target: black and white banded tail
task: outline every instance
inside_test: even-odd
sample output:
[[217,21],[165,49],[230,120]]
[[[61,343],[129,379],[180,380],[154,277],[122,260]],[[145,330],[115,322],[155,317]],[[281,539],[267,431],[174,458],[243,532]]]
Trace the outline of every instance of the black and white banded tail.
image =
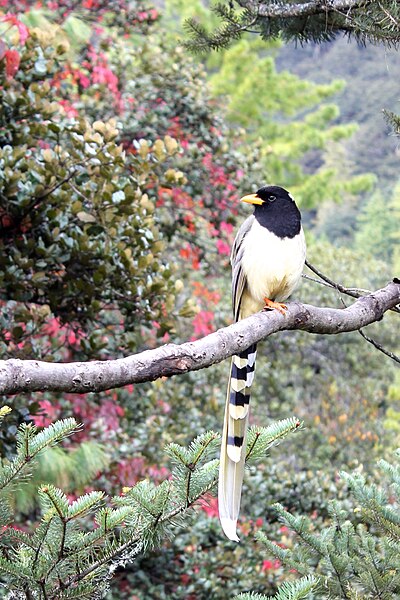
[[224,422],[220,462],[218,499],[220,520],[223,529],[228,538],[234,541],[239,541],[236,531],[236,525],[239,513],[246,452],[246,438],[249,410],[251,387],[254,377],[256,354],[256,345],[254,344],[244,351],[232,357],[231,370],[228,386]]

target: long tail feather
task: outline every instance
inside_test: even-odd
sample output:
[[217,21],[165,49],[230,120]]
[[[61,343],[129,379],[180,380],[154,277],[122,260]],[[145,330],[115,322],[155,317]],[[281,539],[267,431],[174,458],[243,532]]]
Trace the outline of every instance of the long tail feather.
[[228,538],[234,541],[239,541],[236,531],[236,527],[240,506],[246,450],[246,439],[249,411],[250,391],[254,376],[256,353],[256,345],[253,345],[246,350],[232,357],[230,376],[228,386],[222,440],[220,463],[218,496],[219,514],[222,528]]

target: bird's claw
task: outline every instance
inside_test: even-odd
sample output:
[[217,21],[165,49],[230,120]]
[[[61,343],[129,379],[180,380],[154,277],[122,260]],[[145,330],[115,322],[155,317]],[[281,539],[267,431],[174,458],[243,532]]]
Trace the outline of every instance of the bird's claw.
[[287,307],[285,304],[278,302],[273,301],[268,298],[264,298],[265,306],[264,305],[264,310],[271,310],[275,309],[283,315],[285,315],[286,309],[287,311]]

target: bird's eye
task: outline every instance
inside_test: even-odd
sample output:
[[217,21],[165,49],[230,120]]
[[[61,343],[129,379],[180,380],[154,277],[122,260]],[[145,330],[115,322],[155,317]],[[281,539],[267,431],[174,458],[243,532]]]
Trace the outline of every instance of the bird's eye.
[[276,196],[274,195],[270,195],[269,197],[269,201],[270,201],[272,202],[276,200]]

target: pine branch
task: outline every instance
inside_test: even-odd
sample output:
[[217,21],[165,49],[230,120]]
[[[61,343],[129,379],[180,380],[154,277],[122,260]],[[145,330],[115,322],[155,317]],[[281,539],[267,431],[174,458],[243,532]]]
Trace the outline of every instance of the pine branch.
[[[102,492],[89,492],[71,503],[61,490],[51,485],[42,485],[39,491],[42,502],[42,520],[33,533],[6,530],[0,538],[0,547],[10,549],[14,558],[13,562],[7,554],[0,559],[0,572],[13,586],[17,593],[23,594],[28,585],[34,597],[50,600],[61,600],[67,598],[99,598],[106,589],[110,578],[117,567],[133,560],[138,553],[158,546],[197,504],[199,500],[216,486],[219,461],[210,457],[220,445],[220,434],[207,432],[194,439],[187,448],[174,444],[168,446],[166,450],[175,463],[170,479],[157,485],[145,480],[125,491],[124,495],[113,498],[110,506],[97,506],[105,500]],[[295,418],[282,421],[262,430],[254,430],[255,436],[250,435],[247,455],[252,459],[262,455],[274,443],[282,439],[290,432],[298,430],[299,422]],[[47,444],[62,437],[60,424],[56,423],[39,433],[35,433],[30,441],[38,449],[43,449],[43,440],[47,439]],[[293,586],[283,590],[276,598],[304,598],[305,581],[301,580]],[[87,533],[87,522],[81,519],[94,512],[96,528]],[[64,435],[69,431],[64,423]]]
[[400,116],[396,114],[395,113],[384,109],[383,113],[387,122],[393,127],[394,132],[397,136],[400,135]]
[[397,46],[400,41],[400,11],[398,3],[387,0],[382,1],[370,0],[316,0],[301,2],[294,2],[278,0],[236,0],[239,10],[233,8],[233,2],[226,4],[218,4],[215,10],[223,24],[210,33],[205,27],[191,19],[185,24],[189,38],[185,46],[195,52],[203,52],[213,49],[225,48],[233,41],[239,38],[247,30],[259,34],[266,40],[280,37],[286,40],[296,40],[302,43],[310,41],[319,42],[332,40],[337,34],[352,35],[363,42],[384,43],[388,46]]
[[249,429],[247,444],[246,461],[250,460],[259,460],[265,458],[265,455],[268,449],[282,441],[289,434],[299,430],[302,424],[298,419],[294,418],[287,419],[272,423],[269,427],[262,427],[254,426]]
[[305,600],[311,597],[310,594],[313,592],[317,585],[317,579],[313,576],[308,576],[302,578],[295,582],[286,582],[281,585],[276,595],[272,597],[254,593],[244,593],[234,597],[234,600]]
[[352,474],[341,473],[356,503],[352,504],[347,496],[343,501],[334,500],[330,502],[329,510],[331,524],[323,526],[322,531],[317,531],[316,523],[307,516],[298,516],[291,514],[278,504],[276,508],[282,520],[296,535],[289,548],[283,548],[270,540],[263,533],[258,532],[256,537],[268,550],[286,566],[295,570],[304,575],[312,575],[316,578],[317,596],[321,591],[321,597],[354,600],[365,598],[377,598],[388,600],[398,596],[400,592],[400,521],[399,513],[400,495],[400,452],[396,451],[397,462],[380,461],[378,465],[385,478],[378,484],[367,481],[365,476],[356,471]]
[[278,592],[274,598],[274,600],[303,600],[309,597],[310,593],[316,588],[317,582],[316,578],[313,576],[308,576],[301,579],[296,582],[287,582],[283,583],[280,587]]
[[219,3],[211,8],[222,20],[223,25],[209,33],[205,27],[195,19],[187,19],[184,23],[184,28],[188,35],[188,39],[184,42],[184,46],[190,51],[196,53],[205,53],[211,50],[220,50],[229,46],[233,40],[238,40],[244,31],[250,31],[252,27],[256,25],[257,21],[258,15],[249,10],[245,9],[239,12],[228,6]]
[[38,434],[35,425],[22,423],[17,433],[17,456],[7,465],[0,469],[0,492],[6,489],[10,484],[21,480],[22,476],[29,476],[32,461],[47,447],[52,446],[81,428],[72,417],[68,419],[60,420],[46,428]]
[[381,320],[385,312],[395,307],[400,301],[400,281],[395,279],[385,287],[370,294],[361,297],[353,304],[345,309],[322,308],[296,302],[288,303],[288,309],[284,316],[276,311],[264,311],[231,325],[194,342],[187,342],[180,345],[170,344],[117,360],[70,363],[51,363],[40,361],[25,361],[14,359],[0,362],[0,393],[7,394],[47,390],[78,393],[97,392],[134,383],[152,381],[160,377],[184,373],[204,368],[223,360],[278,331],[293,330],[301,330],[316,334],[336,334],[357,330],[371,323]]

